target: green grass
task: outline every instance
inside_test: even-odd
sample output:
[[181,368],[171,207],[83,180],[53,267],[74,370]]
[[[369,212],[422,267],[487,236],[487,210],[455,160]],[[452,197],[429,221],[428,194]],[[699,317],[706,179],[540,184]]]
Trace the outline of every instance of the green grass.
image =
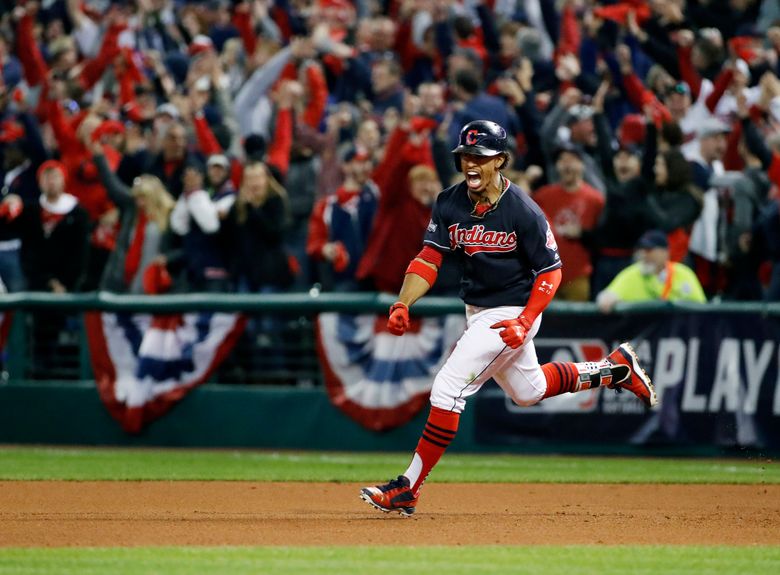
[[571,546],[567,547],[469,547],[381,548],[359,547],[302,548],[268,547],[240,548],[234,547],[202,548],[0,549],[0,574],[70,574],[87,575],[124,574],[131,575],[213,573],[238,574],[247,573],[309,575],[331,573],[343,575],[383,575],[444,573],[448,575],[537,574],[551,575],[698,574],[706,575],[767,574],[780,572],[780,547],[704,547],[700,546],[618,547]]
[[[630,575],[734,575],[780,573],[780,546],[729,547],[721,546],[530,546],[378,547],[355,546],[351,547],[148,547],[126,548],[0,548],[0,574],[165,575],[212,573],[282,575],[338,574],[342,575],[459,574]],[[233,451],[43,448],[0,447],[0,479],[143,480],[372,481],[397,474],[407,461],[409,454],[369,454]],[[468,456],[448,454],[437,469],[436,482],[569,482],[780,483],[780,466],[768,461],[522,456]]]
[[[371,482],[397,475],[408,464],[409,454],[301,453],[283,452],[176,450],[37,448],[8,447],[0,449],[0,480],[218,480]],[[671,483],[780,484],[780,465],[764,460],[667,459],[533,456],[517,455],[467,455],[447,454],[436,469],[436,482],[546,482]]]

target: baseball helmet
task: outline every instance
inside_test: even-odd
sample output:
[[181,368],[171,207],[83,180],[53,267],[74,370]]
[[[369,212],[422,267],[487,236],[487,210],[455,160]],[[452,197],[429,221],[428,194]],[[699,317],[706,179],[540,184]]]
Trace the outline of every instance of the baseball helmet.
[[478,120],[467,123],[460,131],[458,146],[453,151],[456,169],[461,172],[460,154],[467,154],[490,157],[502,154],[506,156],[507,148],[507,134],[505,129],[495,122],[484,120]]

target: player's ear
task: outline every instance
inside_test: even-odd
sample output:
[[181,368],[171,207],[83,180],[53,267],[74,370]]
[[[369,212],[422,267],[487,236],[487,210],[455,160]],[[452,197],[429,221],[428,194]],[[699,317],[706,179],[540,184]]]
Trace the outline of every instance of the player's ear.
[[506,167],[508,163],[509,159],[507,154],[505,153],[501,155],[501,162],[497,167],[496,169],[500,170]]

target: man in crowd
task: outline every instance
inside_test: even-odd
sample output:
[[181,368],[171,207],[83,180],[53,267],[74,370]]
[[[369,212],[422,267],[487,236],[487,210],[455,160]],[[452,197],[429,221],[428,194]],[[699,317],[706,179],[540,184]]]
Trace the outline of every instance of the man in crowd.
[[624,270],[598,295],[596,300],[600,310],[605,313],[613,310],[618,303],[627,302],[658,301],[685,301],[705,303],[706,297],[696,276],[691,269],[681,263],[671,261],[669,257],[669,248],[666,234],[658,230],[652,230],[644,233],[637,244],[638,261]]
[[557,154],[556,167],[560,180],[541,188],[534,194],[534,199],[544,212],[550,223],[556,236],[561,257],[564,262],[562,283],[558,293],[558,298],[572,301],[588,301],[590,297],[590,277],[592,266],[590,253],[582,241],[583,233],[595,228],[604,205],[604,199],[601,193],[583,181],[584,165],[581,151],[577,146],[567,145],[560,148]]

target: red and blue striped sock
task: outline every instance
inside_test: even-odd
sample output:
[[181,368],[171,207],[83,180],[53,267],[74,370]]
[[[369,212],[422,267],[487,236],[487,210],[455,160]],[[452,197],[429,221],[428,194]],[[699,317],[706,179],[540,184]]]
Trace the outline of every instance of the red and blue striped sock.
[[404,475],[409,479],[412,492],[416,495],[431,470],[437,463],[455,436],[458,427],[459,413],[448,411],[432,406],[424,429],[414,454],[412,461]]
[[607,384],[611,381],[611,377],[604,376],[602,381],[602,369],[612,366],[605,359],[600,362],[554,362],[545,364],[541,366],[547,382],[547,389],[542,399],[566,393],[572,393],[597,387],[602,384]]

